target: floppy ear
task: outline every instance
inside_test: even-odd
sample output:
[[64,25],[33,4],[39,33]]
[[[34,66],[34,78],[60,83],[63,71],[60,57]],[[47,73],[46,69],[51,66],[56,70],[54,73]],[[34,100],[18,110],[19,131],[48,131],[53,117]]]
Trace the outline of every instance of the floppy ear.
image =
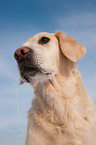
[[76,41],[74,40],[70,37],[64,36],[64,33],[59,31],[57,31],[56,34],[55,34],[59,42],[60,47],[64,55],[70,60],[74,62],[78,62],[76,61],[81,58],[85,53],[86,51],[85,47]]

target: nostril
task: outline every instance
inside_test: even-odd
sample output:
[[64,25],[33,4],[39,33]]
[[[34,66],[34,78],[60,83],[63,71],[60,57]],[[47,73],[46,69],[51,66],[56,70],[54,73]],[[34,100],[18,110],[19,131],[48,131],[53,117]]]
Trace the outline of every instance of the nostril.
[[24,53],[24,50],[21,50],[21,54],[24,55],[27,53]]
[[24,55],[28,53],[29,53],[29,48],[24,48],[22,49],[21,50],[21,54]]

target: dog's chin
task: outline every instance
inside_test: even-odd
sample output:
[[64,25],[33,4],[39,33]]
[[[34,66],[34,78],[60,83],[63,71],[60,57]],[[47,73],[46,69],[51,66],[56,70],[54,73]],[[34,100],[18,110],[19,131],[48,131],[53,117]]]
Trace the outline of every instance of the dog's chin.
[[21,78],[24,83],[28,83],[34,87],[36,87],[38,83],[43,83],[49,80],[49,76],[48,78],[49,74],[50,73],[46,73],[36,72],[35,71],[33,72],[24,73],[21,77]]
[[38,68],[27,68],[22,70],[19,69],[21,78],[23,82],[28,83],[29,83],[33,86],[35,86],[38,82],[42,82],[48,80],[48,75],[52,73]]
[[34,79],[38,73],[37,71],[33,71],[31,72],[27,72],[21,73],[21,78],[26,82],[30,83],[33,77]]
[[20,72],[21,80],[26,83],[29,83],[33,86],[39,83],[40,81],[42,83],[46,81],[47,79],[48,81],[48,76],[52,74],[53,74],[53,70],[49,70],[45,68],[39,67],[41,66],[34,65],[30,63],[30,65],[26,64],[26,62],[24,63],[25,62],[18,64],[19,72]]
[[37,75],[41,75],[42,73],[42,72],[36,69],[32,68],[29,69],[31,70],[27,69],[26,71],[26,69],[22,71],[21,69],[20,71],[20,75],[22,79],[22,81],[23,79],[25,83],[26,82],[30,83],[32,79],[36,78]]

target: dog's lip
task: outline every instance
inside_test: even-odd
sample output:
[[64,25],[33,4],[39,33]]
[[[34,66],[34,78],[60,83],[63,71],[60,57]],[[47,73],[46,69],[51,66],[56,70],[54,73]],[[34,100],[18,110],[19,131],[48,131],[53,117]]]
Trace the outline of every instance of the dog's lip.
[[29,67],[31,68],[27,67],[29,69],[27,70],[20,70],[20,74],[21,78],[25,80],[29,83],[30,83],[30,77],[34,77],[36,73],[40,73],[40,71],[35,68]]
[[25,65],[23,69],[20,69],[19,67],[19,69],[21,73],[21,75],[22,75],[33,72],[42,72],[39,68],[35,67],[30,66],[32,67],[26,66]]
[[53,72],[49,71],[48,71],[44,69],[43,69],[39,66],[35,64],[31,64],[30,62],[30,64],[25,61],[24,63],[24,61],[22,62],[19,64],[18,63],[19,72],[21,77],[24,81],[25,82],[31,83],[29,82],[33,79],[35,78],[33,77],[37,78],[35,77],[38,73],[38,75],[49,75]]
[[27,76],[24,74],[23,76],[25,80],[29,83],[30,82]]
[[19,64],[19,68],[20,72],[24,73],[29,72],[36,71],[34,72],[39,72],[43,74],[51,74],[53,72],[45,70],[39,66],[33,65],[31,65],[27,64],[27,65],[23,63],[23,65],[21,64]]
[[[45,75],[48,75],[49,76],[51,73],[48,72],[42,72],[42,71],[39,71],[35,69],[32,69],[32,71],[31,72],[29,71],[29,72],[22,72],[22,73],[20,73],[21,78],[24,80],[24,82],[30,83],[32,78],[34,79],[34,77],[36,73],[40,73]],[[31,73],[31,74],[30,74]]]

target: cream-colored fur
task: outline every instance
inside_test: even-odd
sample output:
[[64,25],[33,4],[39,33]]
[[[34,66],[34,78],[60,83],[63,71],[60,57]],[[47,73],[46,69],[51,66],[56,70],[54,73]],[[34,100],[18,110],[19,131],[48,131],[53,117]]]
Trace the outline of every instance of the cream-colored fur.
[[[96,145],[96,110],[95,105],[93,101],[86,91],[82,84],[80,72],[76,70],[77,60],[81,58],[85,54],[86,50],[81,44],[74,40],[70,37],[65,36],[62,32],[50,33],[43,32],[37,34],[33,37],[27,40],[23,45],[24,47],[27,46],[35,51],[35,61],[39,63],[42,68],[46,71],[39,75],[38,74],[34,77],[31,77],[31,81],[30,83],[34,88],[35,97],[32,102],[32,106],[29,111],[28,118],[28,125],[26,141],[26,145]],[[37,41],[43,36],[50,37],[50,41],[46,44],[41,45]],[[23,83],[25,81],[21,78]]]

